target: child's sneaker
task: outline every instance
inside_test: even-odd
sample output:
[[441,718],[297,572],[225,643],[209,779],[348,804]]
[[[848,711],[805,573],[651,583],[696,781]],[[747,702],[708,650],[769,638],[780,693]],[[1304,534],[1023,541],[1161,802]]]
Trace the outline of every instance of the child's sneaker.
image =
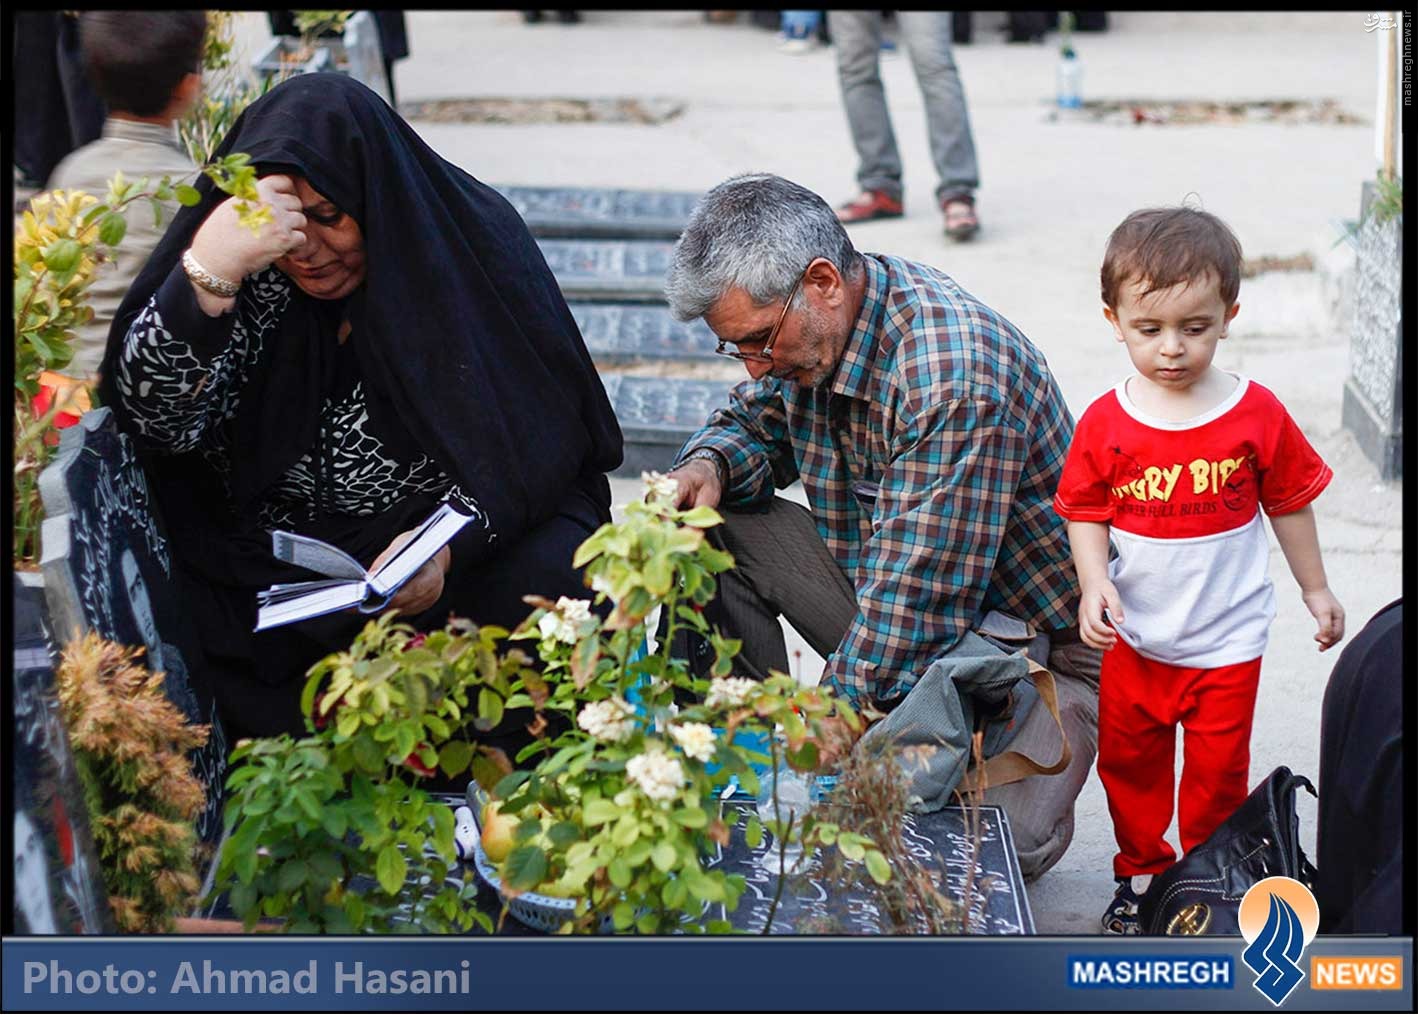
[[1104,934],[1127,935],[1140,934],[1138,913],[1139,895],[1133,890],[1131,877],[1116,878],[1117,889],[1112,901],[1102,917],[1101,926]]

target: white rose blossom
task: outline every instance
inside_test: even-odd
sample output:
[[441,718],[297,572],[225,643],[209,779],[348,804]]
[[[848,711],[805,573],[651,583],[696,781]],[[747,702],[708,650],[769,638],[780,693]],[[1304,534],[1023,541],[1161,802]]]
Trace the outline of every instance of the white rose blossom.
[[671,735],[687,756],[701,762],[708,762],[713,756],[715,749],[715,737],[713,729],[708,724],[698,723],[685,723],[670,727]]
[[686,780],[679,760],[668,756],[663,750],[651,749],[626,761],[626,775],[652,800],[659,802],[672,801],[677,795]]
[[569,644],[575,644],[578,636],[578,626],[591,617],[589,600],[573,599],[564,596],[559,598],[554,608],[542,616],[538,623],[538,629],[544,639],[553,639]]
[[759,689],[757,682],[744,677],[712,678],[705,704],[710,708],[742,706]]
[[577,718],[577,724],[598,740],[609,742],[620,742],[630,737],[634,731],[634,708],[622,698],[616,696],[603,700],[589,703],[582,708]]
[[678,496],[678,481],[656,471],[650,472],[642,472],[641,477],[647,492],[652,500],[661,501],[672,505]]

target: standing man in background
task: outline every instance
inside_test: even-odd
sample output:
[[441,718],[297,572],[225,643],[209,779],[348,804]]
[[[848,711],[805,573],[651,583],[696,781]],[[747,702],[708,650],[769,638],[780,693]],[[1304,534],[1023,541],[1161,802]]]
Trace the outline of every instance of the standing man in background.
[[[967,240],[979,230],[979,221],[974,208],[974,193],[979,184],[979,173],[963,88],[952,55],[952,16],[950,12],[897,11],[896,19],[923,95],[932,160],[938,176],[936,196],[943,213],[945,234],[955,241]],[[859,160],[857,178],[862,193],[836,210],[840,220],[849,223],[902,216],[902,165],[885,98],[879,64],[884,15],[879,11],[831,11],[829,15],[844,105]]]

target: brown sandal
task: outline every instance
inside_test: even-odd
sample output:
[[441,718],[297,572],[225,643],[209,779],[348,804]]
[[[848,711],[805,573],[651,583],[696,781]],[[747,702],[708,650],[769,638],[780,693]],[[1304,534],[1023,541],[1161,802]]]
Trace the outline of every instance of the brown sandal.
[[956,241],[968,240],[980,229],[980,224],[974,210],[973,202],[963,198],[952,198],[942,204],[945,220],[945,232],[947,236]]

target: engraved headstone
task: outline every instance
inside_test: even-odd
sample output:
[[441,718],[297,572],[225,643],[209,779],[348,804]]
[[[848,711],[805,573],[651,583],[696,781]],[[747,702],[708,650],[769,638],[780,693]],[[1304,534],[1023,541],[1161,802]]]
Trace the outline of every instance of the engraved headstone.
[[52,641],[46,628],[43,590],[13,577],[13,734],[8,744],[12,760],[13,846],[13,912],[15,932],[22,934],[112,934],[114,926],[89,825],[87,809],[57,702]]
[[653,239],[674,240],[680,235],[701,195],[696,192],[630,190],[609,188],[498,186],[498,190],[508,199],[535,236],[552,238]]
[[543,239],[538,243],[566,299],[619,300],[662,302],[665,278],[669,267],[673,244],[661,241],[637,240],[614,241],[599,240]]
[[[982,805],[979,811],[979,844],[977,850],[963,809],[954,805],[932,813],[906,815],[904,837],[907,849],[930,874],[937,889],[948,898],[964,903],[969,891],[968,922],[962,933],[1001,935],[1034,934],[1034,925],[1006,814],[998,806]],[[813,858],[800,873],[789,874],[773,915],[771,934],[807,933],[886,934],[894,930],[873,893],[863,888],[844,889],[843,884],[827,884],[814,875],[821,870],[821,858]],[[762,933],[780,880],[762,861],[774,843],[767,833],[759,847],[750,849],[744,838],[743,822],[738,823],[727,846],[718,849],[708,866],[744,876],[747,888],[734,912],[718,906],[714,917],[728,920],[741,931]]]
[[569,304],[590,353],[599,362],[618,362],[651,359],[714,361],[717,338],[701,318],[686,322],[677,321],[666,307],[644,304],[574,302]]
[[77,425],[63,430],[58,454],[39,480],[46,515],[41,532],[42,566],[53,633],[61,642],[91,630],[117,643],[144,647],[147,668],[164,672],[167,695],[193,723],[212,725],[208,743],[191,755],[195,773],[207,789],[207,804],[197,819],[197,832],[204,841],[216,842],[222,830],[221,802],[228,746],[211,691],[198,674],[190,673],[180,647],[186,640],[166,536],[130,439],[118,431],[107,408],[86,412]]
[[703,425],[714,410],[726,404],[733,382],[722,380],[700,380],[603,374],[602,378],[625,440],[625,461],[615,475],[637,476],[643,471],[666,471],[686,439]]
[[1354,315],[1349,358],[1349,375],[1343,387],[1342,422],[1353,433],[1364,452],[1377,465],[1382,480],[1401,478],[1402,470],[1402,256],[1401,219],[1396,217],[1380,223],[1370,210],[1377,193],[1372,183],[1365,184],[1362,213],[1363,225],[1359,228],[1354,299]]

